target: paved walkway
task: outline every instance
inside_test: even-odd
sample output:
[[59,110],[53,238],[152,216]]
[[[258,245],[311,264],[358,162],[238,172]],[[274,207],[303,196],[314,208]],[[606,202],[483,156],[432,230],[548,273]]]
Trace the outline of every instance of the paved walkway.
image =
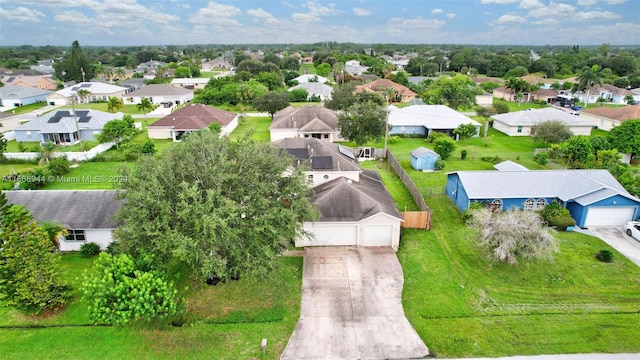
[[320,247],[305,249],[303,276],[303,289],[300,319],[281,357],[282,360],[303,359],[420,359],[429,355],[429,351],[404,315],[401,300],[403,281],[402,269],[394,251],[390,248]]

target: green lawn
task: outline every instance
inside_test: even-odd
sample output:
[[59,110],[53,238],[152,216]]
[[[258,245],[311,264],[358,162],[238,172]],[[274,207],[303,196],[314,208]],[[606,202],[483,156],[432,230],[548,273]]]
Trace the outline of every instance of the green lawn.
[[252,139],[262,142],[270,142],[270,136],[269,127],[271,123],[271,117],[267,116],[268,117],[245,117],[234,130],[231,135],[233,137],[238,138],[243,136],[251,132],[252,134]]
[[[100,102],[96,103],[78,104],[74,105],[75,109],[79,110],[82,109],[90,109],[97,110],[105,112],[108,112],[108,102]],[[138,109],[136,104],[128,104],[123,106],[121,112],[125,113],[130,115],[135,114],[143,115],[145,113]],[[71,104],[66,106],[63,106],[58,109],[70,109],[72,108]]]
[[134,163],[130,162],[84,162],[77,167],[72,169],[69,173],[63,176],[49,179],[43,188],[45,190],[73,190],[104,189],[113,189],[118,182],[127,180],[122,178],[118,175],[120,167],[132,167]]
[[[73,285],[74,298],[64,311],[36,316],[26,316],[10,308],[0,306],[0,346],[3,350],[3,358],[20,359],[46,358],[55,359],[133,358],[138,359],[278,359],[283,350],[298,320],[301,290],[302,257],[283,257],[277,270],[270,277],[259,279],[243,278],[239,281],[210,286],[187,279],[177,279],[181,290],[188,285],[184,318],[188,321],[183,327],[134,325],[130,327],[76,327],[90,322],[87,305],[79,300],[79,277],[92,261],[81,257],[77,254],[65,254],[61,260],[65,276]],[[9,327],[20,325],[56,325],[62,327],[53,327],[30,329]],[[260,344],[262,338],[268,338],[267,355],[261,355]]]
[[[445,196],[438,196],[426,199],[434,214],[432,231],[404,230],[398,255],[403,267],[405,278],[403,301],[405,313],[434,355],[441,357],[488,357],[535,354],[640,352],[640,329],[637,312],[640,301],[640,269],[635,265],[597,238],[576,233],[559,233],[560,250],[552,263],[531,261],[512,266],[485,260],[473,240],[477,235],[463,225],[458,211]],[[599,262],[594,256],[602,248],[614,252],[616,261],[609,264]]]
[[210,78],[223,72],[221,71],[213,71],[209,72],[205,71],[201,71],[199,76],[197,77],[204,78]]
[[18,107],[9,110],[3,111],[7,113],[17,114],[21,114],[33,111],[44,107],[47,106],[47,102],[38,102],[36,103],[30,104]]

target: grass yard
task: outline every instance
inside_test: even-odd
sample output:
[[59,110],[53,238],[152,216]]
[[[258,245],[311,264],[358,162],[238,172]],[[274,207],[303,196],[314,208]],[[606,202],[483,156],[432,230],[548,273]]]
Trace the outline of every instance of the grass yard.
[[57,178],[53,178],[44,185],[43,190],[79,190],[102,189],[113,189],[117,183],[124,180],[119,175],[119,169],[122,167],[132,167],[134,162],[84,162],[77,167],[72,169],[68,174]]
[[39,102],[31,104],[30,104],[13,108],[8,110],[4,111],[5,113],[18,114],[22,114],[30,112],[44,107],[47,106],[47,102]]
[[201,71],[200,74],[199,78],[210,78],[214,76],[222,73],[224,71]]
[[[211,286],[185,279],[178,281],[181,291],[188,284],[185,318],[187,322],[183,327],[135,325],[130,327],[68,326],[86,324],[90,322],[87,306],[79,300],[79,277],[90,265],[93,259],[85,259],[74,253],[63,255],[62,262],[65,276],[74,286],[74,299],[61,313],[29,317],[7,307],[0,307],[0,344],[5,358],[18,359],[42,358],[57,359],[131,358],[140,359],[200,359],[204,358],[223,359],[278,359],[284,348],[298,320],[301,293],[302,257],[281,257],[279,267],[270,277],[258,280],[243,278],[239,281]],[[267,355],[261,355],[260,344],[262,338],[268,338]],[[56,325],[61,327],[29,328],[10,328],[25,325]]]
[[[108,112],[108,102],[95,102],[97,103],[78,104],[74,105],[76,110],[87,109],[91,109],[106,112]],[[142,115],[145,113],[138,109],[136,104],[125,104],[120,112],[131,115],[136,114]],[[71,105],[67,105],[59,108],[60,109],[71,109],[72,107]]]
[[[458,211],[444,195],[426,199],[434,214],[433,231],[404,230],[398,255],[403,267],[405,278],[403,301],[405,313],[434,355],[438,357],[457,357],[523,355],[535,354],[640,352],[640,328],[637,311],[640,304],[640,269],[599,239],[577,233],[559,233],[560,250],[552,263],[524,262],[514,267],[486,260],[472,240],[476,235],[462,224]],[[599,262],[593,255],[603,248],[615,253],[615,262],[608,264]]]
[[270,136],[269,127],[271,123],[271,117],[267,116],[268,117],[245,117],[234,130],[231,135],[232,137],[239,138],[249,133],[252,133],[252,139],[256,141],[263,142],[270,142]]

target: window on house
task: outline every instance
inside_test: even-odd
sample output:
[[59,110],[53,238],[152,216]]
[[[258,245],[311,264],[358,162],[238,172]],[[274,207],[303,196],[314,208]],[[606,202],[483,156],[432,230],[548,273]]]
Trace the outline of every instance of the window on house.
[[524,126],[518,126],[517,129],[517,133],[522,133],[523,127]]
[[536,204],[536,208],[539,210],[543,209],[547,204],[547,203],[546,199],[541,198],[540,200],[539,198]]
[[323,138],[325,139],[329,139],[329,134],[323,134]]
[[307,177],[307,182],[309,183],[313,183],[314,177],[314,175],[312,174],[308,174]]
[[314,134],[316,133],[312,134],[311,135],[312,138],[321,139],[321,134]]
[[533,199],[527,199],[524,204],[524,210],[535,210],[536,206],[536,201]]
[[304,138],[309,138],[309,134],[304,134]]
[[495,211],[496,210],[502,210],[503,205],[503,201],[500,199],[494,199],[491,204],[491,209]]
[[85,241],[86,239],[84,230],[73,230],[69,229],[68,231],[67,229],[67,235],[65,235],[65,240],[68,241]]
[[26,131],[26,134],[27,138],[32,138],[32,134],[31,131]]

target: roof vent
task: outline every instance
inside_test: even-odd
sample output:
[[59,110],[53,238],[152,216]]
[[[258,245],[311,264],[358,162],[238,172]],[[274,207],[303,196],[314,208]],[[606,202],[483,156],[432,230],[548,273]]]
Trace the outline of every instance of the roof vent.
[[351,179],[347,179],[347,183],[350,184],[352,184],[352,180]]
[[175,121],[175,117],[171,120]]

